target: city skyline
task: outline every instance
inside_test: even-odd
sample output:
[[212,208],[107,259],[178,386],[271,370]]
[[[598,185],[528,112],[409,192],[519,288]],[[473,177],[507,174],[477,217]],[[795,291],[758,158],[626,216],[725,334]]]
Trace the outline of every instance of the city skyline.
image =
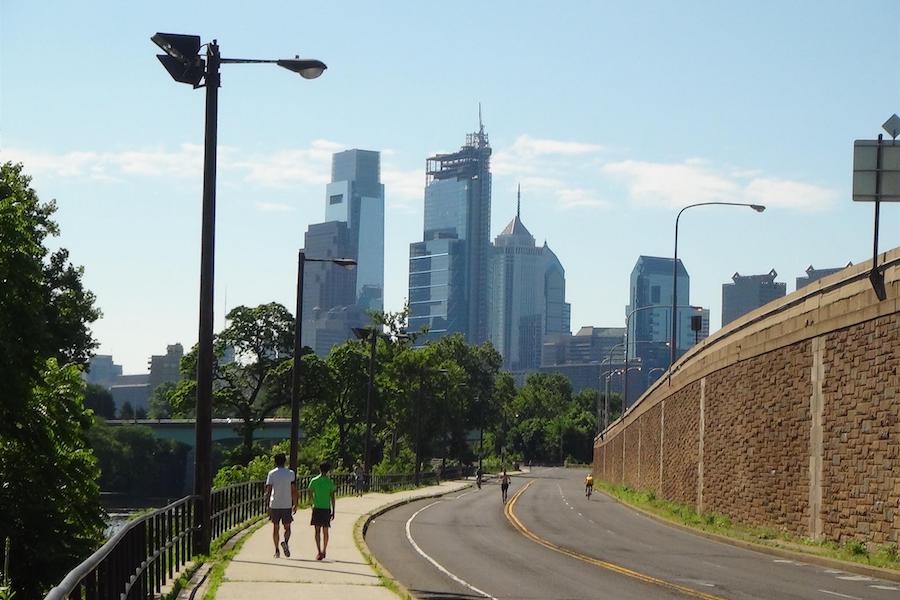
[[[492,222],[503,224],[514,210],[517,183],[529,200],[528,223],[539,245],[547,239],[567,271],[567,299],[572,305],[572,326],[623,327],[630,269],[639,255],[671,256],[676,207],[699,201],[757,201],[769,206],[763,216],[712,207],[684,215],[678,253],[690,270],[693,303],[711,307],[713,323],[720,323],[721,284],[734,272],[757,273],[774,268],[791,282],[811,264],[826,268],[865,261],[871,252],[871,206],[849,201],[852,140],[875,137],[886,118],[900,109],[900,96],[885,74],[900,72],[900,57],[867,49],[871,32],[900,27],[897,3],[766,5],[707,6],[702,24],[678,8],[655,2],[635,7],[549,7],[459,2],[436,28],[431,8],[410,4],[379,8],[353,2],[345,6],[279,7],[284,19],[221,10],[211,17],[210,4],[134,6],[100,1],[89,6],[6,4],[0,25],[1,89],[30,91],[26,94],[1,94],[0,160],[22,161],[42,200],[58,199],[61,237],[51,242],[69,248],[105,315],[94,327],[101,354],[112,354],[128,373],[143,371],[153,350],[178,340],[188,349],[196,339],[203,94],[172,83],[157,61],[149,36],[158,30],[201,34],[205,42],[218,37],[224,55],[275,58],[299,53],[324,60],[330,68],[321,79],[309,83],[277,68],[226,66],[220,96],[220,170],[215,318],[219,329],[227,307],[276,300],[292,308],[297,252],[307,225],[321,221],[321,190],[328,182],[331,153],[350,148],[381,150],[385,197],[385,309],[398,311],[406,295],[408,246],[421,232],[425,158],[452,149],[461,134],[476,127],[479,100],[491,132],[493,185]],[[373,24],[383,30],[385,42],[368,54],[335,42],[338,23],[342,35],[365,36]],[[34,74],[73,50],[81,57],[79,68],[36,79]],[[428,46],[454,48],[439,73],[429,72]],[[898,229],[885,225],[880,242],[883,250],[900,245]],[[474,41],[487,34],[496,38],[495,52],[485,56]],[[896,223],[900,206],[882,207],[883,224]],[[462,17],[477,6],[481,16],[475,25]],[[647,42],[635,49],[630,40],[637,30]],[[382,91],[360,103],[361,88]]]

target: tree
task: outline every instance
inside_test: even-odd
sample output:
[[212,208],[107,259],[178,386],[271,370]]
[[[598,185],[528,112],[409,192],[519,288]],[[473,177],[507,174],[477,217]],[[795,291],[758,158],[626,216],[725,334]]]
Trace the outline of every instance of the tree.
[[[273,302],[253,307],[239,306],[231,310],[226,317],[228,326],[214,338],[215,358],[214,368],[213,414],[218,417],[236,417],[240,422],[237,428],[242,437],[242,447],[247,459],[252,458],[253,433],[263,420],[280,407],[290,403],[290,380],[291,374],[294,319],[288,310],[280,304]],[[197,349],[196,345],[182,360],[180,369],[184,378],[169,397],[174,412],[183,415],[192,414],[196,405],[196,381]],[[234,361],[225,362],[226,349],[234,352]]]
[[90,413],[84,405],[84,385],[79,372],[96,346],[88,325],[100,317],[93,294],[82,287],[83,270],[70,264],[66,249],[48,250],[47,239],[60,233],[52,218],[56,204],[40,202],[20,164],[0,164],[0,362],[0,515],[0,539],[12,538],[10,574],[17,594],[27,598],[39,597],[95,548],[103,532],[96,464],[86,445],[85,431],[91,424]]
[[148,413],[149,417],[155,419],[167,419],[172,417],[173,411],[171,403],[171,397],[177,388],[177,384],[173,382],[164,382],[155,387],[150,396],[148,403],[149,408]]
[[87,384],[85,392],[85,407],[93,410],[95,415],[107,419],[111,419],[115,418],[115,405],[112,395],[109,390],[102,386],[95,384]]
[[134,409],[130,401],[125,401],[120,408],[118,416],[122,420],[131,420],[135,418],[136,414]]

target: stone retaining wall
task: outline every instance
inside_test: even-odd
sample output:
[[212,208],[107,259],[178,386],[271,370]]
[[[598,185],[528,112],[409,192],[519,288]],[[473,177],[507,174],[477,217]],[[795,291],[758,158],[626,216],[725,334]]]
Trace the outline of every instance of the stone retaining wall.
[[[740,318],[689,351],[675,366],[670,385],[664,376],[619,420],[595,441],[594,470],[597,478],[655,492],[664,498],[696,506],[699,511],[726,514],[737,522],[781,529],[798,535],[844,541],[852,537],[874,543],[900,542],[900,271],[900,264],[885,269],[887,300],[878,302],[865,275],[870,265],[860,263]],[[880,262],[900,262],[900,248],[883,255]]]

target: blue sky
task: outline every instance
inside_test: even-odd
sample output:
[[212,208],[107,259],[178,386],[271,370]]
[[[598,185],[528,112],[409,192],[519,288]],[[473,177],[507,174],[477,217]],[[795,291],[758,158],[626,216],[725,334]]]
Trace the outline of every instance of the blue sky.
[[[150,36],[157,31],[191,33],[219,41],[223,56],[244,58],[315,57],[329,64],[325,76],[309,82],[274,66],[225,65],[220,95],[216,310],[221,325],[224,307],[275,300],[293,306],[295,256],[307,224],[324,220],[324,190],[332,152],[353,147],[381,150],[386,197],[386,305],[400,309],[406,295],[408,243],[420,239],[425,158],[434,152],[455,150],[476,126],[479,100],[494,151],[492,231],[495,235],[514,216],[516,183],[522,182],[522,219],[541,244],[545,238],[566,267],[573,330],[583,325],[623,326],[629,274],[639,254],[671,255],[676,208],[698,201],[761,202],[770,207],[763,215],[744,209],[714,207],[692,210],[682,218],[679,252],[691,276],[691,301],[711,308],[714,329],[720,322],[721,286],[735,271],[749,275],[775,269],[790,291],[807,266],[828,267],[866,260],[871,252],[872,206],[850,202],[852,140],[875,137],[890,114],[900,111],[900,52],[889,42],[900,35],[900,3],[894,1],[836,2],[477,2],[82,2],[3,0],[0,4],[0,160],[22,161],[42,199],[58,199],[62,246],[69,248],[106,316],[94,328],[101,346],[130,372],[144,371],[150,354],[163,352],[167,343],[196,341],[204,92],[173,82],[158,63]],[[882,249],[900,245],[900,209],[895,205],[883,209]]]

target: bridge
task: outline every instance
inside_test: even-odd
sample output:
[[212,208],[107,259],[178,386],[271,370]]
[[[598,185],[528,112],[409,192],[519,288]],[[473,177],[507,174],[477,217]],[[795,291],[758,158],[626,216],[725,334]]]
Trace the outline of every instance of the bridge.
[[[115,426],[140,425],[150,428],[156,437],[160,439],[176,441],[193,447],[195,443],[195,419],[137,419],[135,420],[108,420],[107,424]],[[279,441],[290,439],[290,418],[268,418],[254,430],[254,441],[269,440]],[[234,441],[243,439],[236,428],[240,425],[241,421],[231,418],[217,418],[212,420],[212,442]]]

